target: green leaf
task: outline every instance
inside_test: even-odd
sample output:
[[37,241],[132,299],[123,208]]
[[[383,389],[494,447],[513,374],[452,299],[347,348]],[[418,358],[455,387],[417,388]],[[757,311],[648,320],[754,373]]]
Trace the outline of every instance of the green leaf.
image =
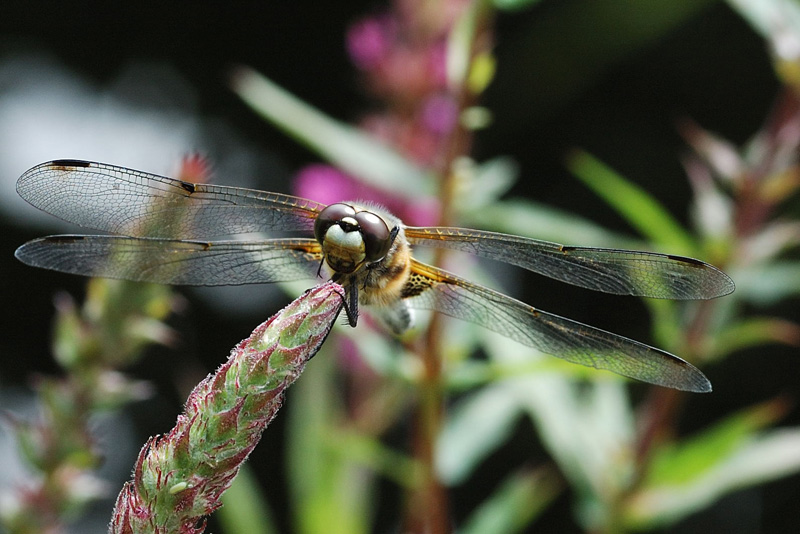
[[690,255],[694,254],[698,250],[692,237],[664,208],[657,200],[635,184],[629,181],[599,160],[584,151],[575,151],[568,159],[567,164],[571,172],[588,186],[620,214],[647,239],[676,253]]
[[[355,128],[337,121],[296,97],[252,69],[240,66],[233,74],[231,83],[234,91],[260,115],[336,166],[381,188],[395,192],[405,191],[410,195],[432,194],[435,181],[429,179],[429,173],[390,148]],[[403,184],[403,188],[399,191],[398,184]]]
[[539,0],[492,0],[494,7],[499,10],[509,11],[513,11],[520,10],[535,4],[539,2]]
[[727,493],[773,480],[796,473],[800,470],[800,427],[767,432],[753,437],[720,458],[714,467],[689,483],[676,485],[665,485],[650,487],[633,497],[629,502],[625,512],[627,525],[633,529],[653,528],[674,523],[687,516],[706,507]]
[[362,465],[368,467],[373,471],[382,475],[402,487],[410,489],[416,487],[420,480],[421,473],[416,462],[405,454],[400,453],[384,445],[377,439],[353,432],[349,432],[340,436],[336,443],[341,455]]
[[758,405],[736,413],[698,435],[679,443],[665,446],[658,450],[653,457],[645,485],[651,486],[672,485],[690,482],[716,465],[739,448],[745,440],[752,438],[755,432],[773,422],[784,413],[786,404],[782,401],[774,401]]
[[459,531],[459,534],[503,533],[510,534],[521,531],[538,517],[547,507],[565,488],[564,482],[553,468],[540,468],[534,471],[517,473],[507,478],[494,493],[473,512]]
[[800,325],[784,319],[778,318],[752,317],[730,324],[718,333],[715,340],[717,355],[726,355],[738,350],[770,343],[782,343],[796,345],[800,344]]
[[223,506],[219,510],[216,515],[226,533],[270,534],[279,532],[266,499],[248,463],[244,464],[237,475],[232,484],[222,497]]
[[777,399],[738,412],[698,435],[681,443],[664,446],[654,454],[650,470],[641,491],[634,495],[626,505],[625,520],[631,528],[648,528],[671,523],[707,506],[726,493],[786,475],[800,470],[800,428],[759,433],[759,430],[771,424],[784,415],[788,408],[787,401]]
[[684,343],[684,324],[682,318],[686,310],[686,306],[681,306],[679,302],[665,299],[649,299],[644,299],[644,303],[647,307],[650,313],[650,321],[654,339],[657,347],[670,351],[683,352],[686,347],[681,343]]
[[564,244],[612,248],[645,249],[646,243],[610,231],[593,222],[578,215],[526,200],[512,199],[487,205],[478,210],[465,211],[461,217],[467,225],[511,234],[524,236],[556,242]]
[[473,44],[477,25],[487,6],[487,0],[472,0],[468,8],[463,10],[448,37],[446,60],[446,70],[448,83],[451,88],[462,88],[471,68]]

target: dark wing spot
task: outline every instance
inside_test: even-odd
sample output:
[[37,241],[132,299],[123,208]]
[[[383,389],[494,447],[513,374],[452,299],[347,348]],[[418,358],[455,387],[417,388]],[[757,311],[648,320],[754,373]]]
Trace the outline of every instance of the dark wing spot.
[[56,236],[48,236],[41,239],[43,241],[59,243],[68,243],[79,242],[84,240],[90,236],[78,235],[60,235]]
[[667,255],[668,258],[674,261],[685,263],[696,266],[703,267],[707,264],[699,260],[692,258],[688,257],[671,255]]
[[181,181],[181,187],[190,194],[191,194],[195,193],[196,189],[196,187],[194,183],[189,182]]
[[51,166],[64,167],[77,167],[86,168],[91,166],[91,163],[86,161],[81,160],[63,159],[55,160],[51,162]]

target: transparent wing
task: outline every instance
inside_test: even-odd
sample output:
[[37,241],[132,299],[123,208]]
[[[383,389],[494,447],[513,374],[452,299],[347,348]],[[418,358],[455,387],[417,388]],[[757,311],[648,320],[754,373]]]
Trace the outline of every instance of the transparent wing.
[[113,236],[58,235],[33,240],[19,247],[14,255],[28,265],[74,274],[167,284],[208,286],[265,283],[315,278],[322,256],[317,242],[310,239],[279,239],[259,242],[231,241],[206,242]]
[[407,227],[404,232],[408,240],[413,244],[464,251],[484,257],[512,264],[566,283],[607,293],[682,300],[687,299],[708,299],[730,294],[734,289],[734,283],[727,275],[712,265],[692,258],[648,252],[569,246],[505,234],[458,228],[433,228]]
[[412,267],[412,276],[406,289],[410,307],[434,310],[453,317],[475,323],[543,352],[574,363],[606,370],[638,380],[685,391],[706,392],[711,391],[711,384],[702,372],[687,362],[669,353],[633,340],[542,311],[490,289],[476,285],[434,267],[414,261]]
[[293,231],[298,230],[311,231],[317,213],[324,209],[324,205],[296,197],[248,189],[206,184],[196,184],[112,165],[75,160],[58,160],[38,165],[25,172],[18,181],[17,190],[21,197],[34,206],[64,220],[89,228],[118,234],[142,237],[201,239],[245,233],[274,230]]

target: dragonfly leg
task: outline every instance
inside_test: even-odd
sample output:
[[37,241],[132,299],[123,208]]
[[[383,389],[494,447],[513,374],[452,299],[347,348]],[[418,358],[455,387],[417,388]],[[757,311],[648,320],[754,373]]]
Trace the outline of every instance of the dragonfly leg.
[[346,301],[344,309],[347,316],[349,325],[354,328],[356,327],[358,318],[358,289],[355,276],[351,276],[348,283],[349,297]]
[[322,277],[322,269],[325,261],[324,254],[323,256],[320,260],[319,265],[317,271],[317,277],[320,278]]

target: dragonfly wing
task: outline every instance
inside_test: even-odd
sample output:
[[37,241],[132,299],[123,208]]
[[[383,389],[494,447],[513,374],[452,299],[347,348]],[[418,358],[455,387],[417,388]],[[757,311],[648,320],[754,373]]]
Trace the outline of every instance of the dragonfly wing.
[[310,239],[279,239],[259,242],[227,241],[208,242],[105,236],[57,235],[33,240],[19,247],[14,255],[26,264],[72,274],[179,285],[211,286],[277,282],[314,278],[322,257],[318,243]]
[[316,215],[325,205],[296,197],[248,189],[206,184],[198,184],[107,164],[74,160],[58,160],[38,165],[25,172],[18,181],[17,190],[21,197],[34,206],[64,220],[89,228],[118,234],[142,237],[201,239],[245,233],[279,230],[312,230]]
[[487,288],[479,286],[434,267],[414,261],[406,294],[411,307],[434,310],[453,317],[475,323],[543,352],[577,364],[608,370],[621,375],[666,387],[695,392],[711,391],[711,384],[702,372],[687,362],[669,353],[630,339],[539,310],[512,298]]
[[730,294],[734,289],[734,283],[726,274],[710,264],[688,257],[648,252],[560,245],[556,243],[491,232],[456,228],[429,228],[409,227],[405,229],[406,238],[413,244],[465,251],[480,256],[509,263],[570,284],[607,293],[682,300],[687,299],[708,299]]

